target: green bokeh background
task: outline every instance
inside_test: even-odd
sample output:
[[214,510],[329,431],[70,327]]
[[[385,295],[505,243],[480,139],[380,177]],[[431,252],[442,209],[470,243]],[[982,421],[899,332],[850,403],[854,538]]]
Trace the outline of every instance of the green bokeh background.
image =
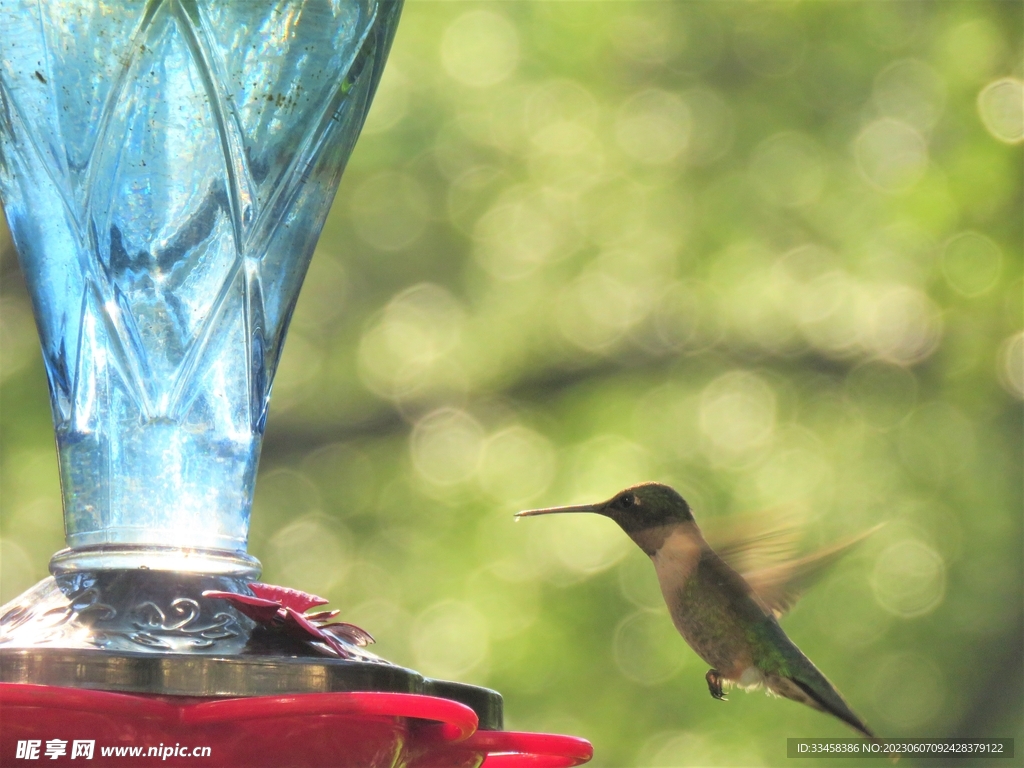
[[[412,2],[407,7],[375,105],[335,201],[296,312],[277,381],[258,485],[249,550],[265,563],[264,579],[319,593],[378,637],[379,654],[425,673],[495,687],[505,695],[508,728],[578,734],[594,741],[596,766],[785,765],[786,736],[851,736],[843,724],[793,703],[737,692],[724,704],[708,697],[703,665],[671,628],[649,562],[608,519],[578,517],[512,522],[521,507],[600,500],[626,485],[653,478],[677,486],[709,529],[747,515],[797,524],[806,549],[889,521],[806,596],[782,625],[870,724],[886,736],[1015,736],[1024,751],[1022,640],[1022,307],[1021,4],[1017,2]],[[50,555],[63,545],[58,482],[44,379],[31,314],[7,231],[0,234],[0,601],[44,577]]]

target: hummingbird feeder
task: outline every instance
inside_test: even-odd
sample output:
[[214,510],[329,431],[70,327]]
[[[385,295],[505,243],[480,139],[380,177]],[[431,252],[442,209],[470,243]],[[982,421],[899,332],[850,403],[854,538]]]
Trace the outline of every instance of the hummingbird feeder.
[[401,0],[0,0],[0,193],[32,301],[49,387],[60,469],[67,546],[50,560],[51,575],[0,609],[0,764],[132,756],[139,766],[195,755],[207,766],[283,767],[560,768],[587,762],[593,749],[580,738],[503,731],[501,696],[486,688],[427,678],[368,652],[371,635],[322,609],[323,598],[258,582],[261,564],[246,551],[252,497],[271,388],[290,316],[327,212],[383,70],[401,10]]

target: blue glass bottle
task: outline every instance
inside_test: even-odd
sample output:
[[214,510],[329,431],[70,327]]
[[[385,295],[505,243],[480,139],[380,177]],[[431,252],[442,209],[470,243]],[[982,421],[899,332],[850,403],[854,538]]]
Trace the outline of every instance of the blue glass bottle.
[[400,11],[400,0],[0,0],[0,194],[33,302],[50,390],[60,467],[68,549],[56,555],[50,569],[169,567],[209,572],[253,570],[258,564],[245,553],[253,488],[272,383],[289,319],[327,211],[379,79]]

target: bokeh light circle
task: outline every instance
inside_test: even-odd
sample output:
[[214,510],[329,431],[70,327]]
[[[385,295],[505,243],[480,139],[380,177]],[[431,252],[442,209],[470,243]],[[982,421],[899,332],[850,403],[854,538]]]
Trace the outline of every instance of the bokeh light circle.
[[946,242],[942,256],[942,271],[948,283],[960,294],[972,298],[983,295],[995,287],[999,280],[1002,266],[1002,252],[996,243],[981,233],[970,231],[958,234]]
[[444,407],[428,414],[417,422],[410,437],[410,445],[413,463],[418,474],[432,484],[447,486],[464,482],[473,476],[479,464],[485,435],[480,424],[466,412],[452,407]]
[[678,95],[659,89],[648,89],[634,95],[622,105],[616,123],[616,138],[619,145],[631,158],[650,165],[661,165],[675,160],[687,148],[692,128],[692,116],[689,106]]
[[458,679],[487,663],[490,652],[490,635],[486,617],[474,606],[468,602],[450,599],[441,601],[427,608],[415,621],[411,635],[411,643],[418,669],[424,674],[444,679]]
[[331,591],[344,577],[350,565],[351,535],[337,520],[315,512],[292,521],[277,531],[269,540],[269,556],[267,560],[267,570],[274,574],[274,582],[286,584],[298,589],[316,594],[329,595]]
[[1016,78],[1009,77],[990,82],[979,94],[977,102],[982,121],[990,134],[1002,142],[1014,144],[1024,141],[1024,81]]
[[735,114],[731,104],[718,92],[702,86],[684,91],[681,96],[690,109],[691,117],[691,128],[686,153],[686,159],[690,164],[698,166],[708,165],[726,155],[732,146],[736,133]]
[[629,679],[646,686],[656,685],[672,678],[683,666],[686,650],[665,610],[640,610],[624,618],[615,629],[613,640],[613,653],[616,665],[620,672]]
[[501,280],[514,281],[529,276],[547,264],[569,256],[578,249],[579,235],[562,209],[533,187],[524,185],[510,189],[488,210],[477,221],[473,232],[474,244],[472,253],[478,263],[492,275]]
[[998,363],[999,378],[1004,387],[1012,394],[1018,398],[1024,400],[1024,332],[1019,332],[1004,341],[1000,348]]
[[885,68],[876,76],[873,92],[874,103],[882,115],[903,121],[919,130],[929,131],[940,118],[946,102],[946,86],[940,75],[929,65],[918,59],[905,59],[894,62]]
[[905,652],[890,655],[876,661],[871,673],[873,701],[875,709],[891,726],[903,730],[919,729],[926,726],[942,711],[947,692],[946,678],[941,668],[925,653]]
[[868,330],[868,345],[880,359],[901,364],[911,364],[927,358],[935,351],[941,338],[942,324],[940,312],[932,300],[921,291],[903,284],[886,288],[879,287],[873,295]]
[[945,562],[939,553],[923,542],[916,539],[906,539],[891,545],[878,555],[871,577],[871,582],[877,603],[888,612],[905,619],[921,617],[934,611],[942,602],[945,595],[946,579]]
[[592,515],[559,515],[557,520],[549,520],[543,544],[551,561],[562,571],[553,575],[556,581],[564,582],[567,575],[574,581],[606,570],[614,566],[635,549],[634,545],[618,526],[609,520]]
[[399,400],[438,385],[451,382],[458,370],[452,365],[443,365],[459,347],[466,314],[457,300],[443,287],[428,283],[421,283],[401,291],[391,299],[377,318],[363,333],[358,347],[358,370],[363,383],[373,392],[383,397]]
[[443,67],[449,76],[466,85],[477,88],[494,86],[509,77],[516,69],[519,59],[519,38],[515,27],[504,14],[490,10],[474,10],[459,16],[446,29],[441,42],[441,59]]
[[699,423],[702,431],[714,446],[732,454],[742,453],[765,443],[770,437],[774,429],[776,414],[776,400],[774,392],[764,379],[756,374],[744,371],[732,371],[712,381],[701,394]]
[[903,192],[910,189],[923,177],[928,165],[928,148],[923,136],[916,129],[904,122],[891,118],[882,118],[871,123],[859,134],[855,142],[855,153],[859,167],[865,178],[873,185],[887,192]]
[[504,429],[488,437],[483,447],[480,471],[480,481],[483,488],[492,498],[507,504],[521,504],[543,493],[549,486],[554,476],[556,464],[556,454],[550,440],[527,427],[516,425]]

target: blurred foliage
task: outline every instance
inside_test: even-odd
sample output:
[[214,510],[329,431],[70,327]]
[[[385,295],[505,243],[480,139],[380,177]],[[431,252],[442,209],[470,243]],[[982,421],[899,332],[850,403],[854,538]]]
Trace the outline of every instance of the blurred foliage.
[[[808,548],[889,521],[800,603],[783,626],[877,731],[890,736],[1024,736],[1022,726],[1022,267],[1022,22],[1019,2],[682,3],[596,2],[409,2],[380,91],[329,218],[294,318],[267,431],[249,550],[265,563],[264,579],[321,593],[378,637],[380,654],[423,672],[495,687],[505,695],[508,727],[581,734],[596,744],[595,766],[782,765],[786,736],[851,736],[841,723],[790,702],[735,694],[724,704],[708,697],[702,663],[673,631],[647,560],[609,520],[548,518],[512,524],[517,508],[603,499],[625,485],[652,478],[677,486],[709,527],[737,513],[764,513],[797,522]],[[44,575],[48,556],[62,545],[59,492],[43,376],[28,304],[9,238],[3,240],[0,596],[8,599]]]

